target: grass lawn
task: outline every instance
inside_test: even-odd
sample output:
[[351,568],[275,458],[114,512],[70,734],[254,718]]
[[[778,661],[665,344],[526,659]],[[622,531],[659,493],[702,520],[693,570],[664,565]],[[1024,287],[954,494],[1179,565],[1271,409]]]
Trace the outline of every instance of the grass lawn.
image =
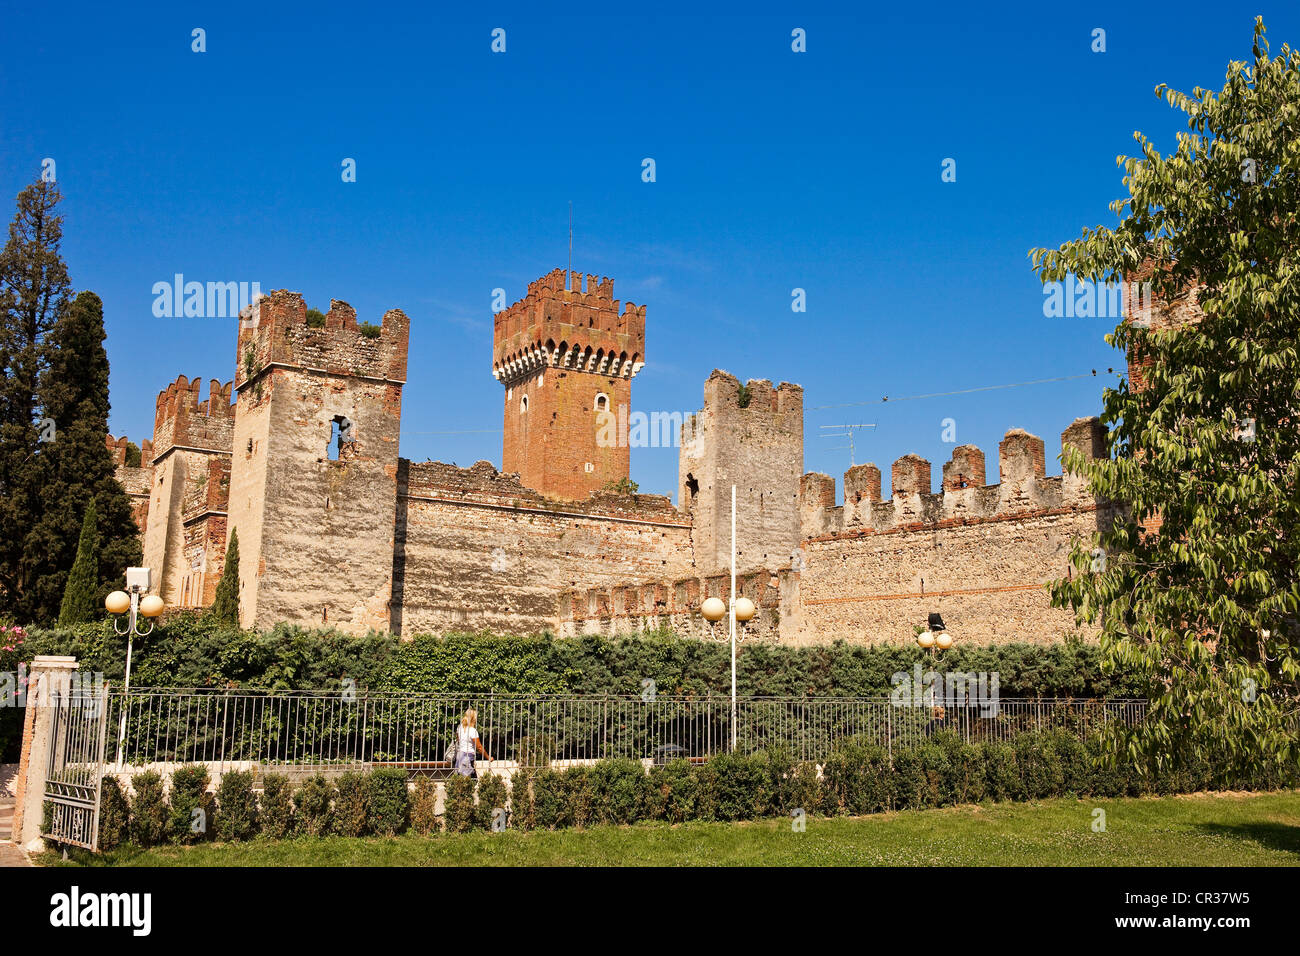
[[[1172,797],[1101,800],[1058,799],[1028,804],[995,804],[883,814],[861,818],[808,819],[805,832],[795,833],[787,819],[740,823],[644,824],[631,827],[595,827],[584,831],[516,832],[358,839],[337,837],[149,849],[122,848],[99,857],[79,854],[63,864],[55,853],[43,854],[37,861],[45,865],[224,866],[635,865],[852,865],[978,865],[1145,866],[1300,865],[1300,791],[1266,794],[1205,794]],[[1105,809],[1106,832],[1093,832],[1093,809]]]

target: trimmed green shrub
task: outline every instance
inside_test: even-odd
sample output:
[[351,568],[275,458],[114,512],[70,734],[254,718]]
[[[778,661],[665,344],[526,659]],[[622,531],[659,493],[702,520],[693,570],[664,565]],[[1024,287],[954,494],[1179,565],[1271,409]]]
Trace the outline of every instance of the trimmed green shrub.
[[264,775],[260,809],[261,833],[267,838],[276,840],[290,837],[295,834],[296,824],[291,796],[291,788],[288,776],[272,773]]
[[929,783],[918,749],[895,749],[893,757],[892,794],[891,806],[895,809],[918,809],[928,805]]
[[883,811],[890,808],[892,800],[892,780],[888,753],[883,747],[862,738],[853,737],[838,741],[823,766],[823,783],[826,797],[825,804],[827,812],[857,815]]
[[132,791],[130,829],[133,842],[142,847],[156,846],[166,842],[170,829],[170,818],[162,778],[156,771],[146,771],[133,776],[131,780]]
[[477,814],[475,802],[475,778],[453,773],[445,783],[444,810],[444,825],[447,831],[453,833],[469,832],[474,829],[477,821]]
[[697,805],[700,819],[723,821],[758,818],[772,813],[772,793],[767,761],[763,755],[750,756],[724,753],[711,758],[698,769],[700,791]]
[[508,801],[506,784],[501,776],[488,772],[478,780],[477,793],[477,803],[475,815],[477,829],[493,830],[494,815],[498,813],[505,815]]
[[567,804],[563,776],[562,772],[547,768],[537,772],[532,779],[533,815],[535,824],[538,828],[553,829],[572,825],[572,821],[566,817]]
[[366,781],[367,831],[383,836],[393,836],[406,831],[409,818],[409,798],[406,771],[395,768],[381,768],[372,771]]
[[1025,794],[1028,799],[1040,799],[1057,795],[1063,792],[1064,782],[1064,773],[1059,755],[1047,735],[1039,733],[1026,733],[1017,736],[1013,744],[1016,754],[1017,763],[1021,773]]
[[210,780],[208,766],[201,764],[192,764],[179,767],[172,772],[170,799],[170,837],[172,841],[184,844],[194,844],[210,838],[213,822],[215,798],[208,790]]
[[426,836],[439,832],[440,822],[436,813],[437,793],[436,784],[430,776],[422,775],[417,778],[410,802],[410,827],[417,834]]
[[995,801],[1024,799],[1024,785],[1017,762],[1016,750],[1007,742],[989,741],[978,745],[983,753],[983,759],[987,796]]
[[956,775],[944,746],[939,740],[940,734],[935,734],[933,738],[920,743],[916,750],[917,759],[924,783],[921,795],[922,802],[916,805],[924,808],[951,805],[957,802]]
[[592,822],[600,824],[632,824],[645,817],[648,783],[645,769],[640,762],[629,759],[613,759],[600,761],[591,767],[588,776],[592,800]]
[[253,788],[253,773],[249,771],[229,771],[223,775],[217,790],[216,832],[219,839],[226,841],[251,840],[258,832],[257,798]]
[[987,789],[983,761],[984,751],[980,746],[965,743],[956,733],[945,731],[934,735],[933,742],[943,748],[948,762],[948,776],[944,783],[944,792],[949,803],[975,803],[985,799]]
[[356,772],[346,772],[337,779],[333,813],[333,832],[337,835],[349,837],[364,837],[368,831],[368,797],[366,776]]
[[103,851],[114,849],[129,839],[129,805],[116,777],[104,776],[101,782],[101,793],[99,823],[98,848]]
[[533,772],[525,768],[520,768],[515,771],[511,778],[510,799],[510,826],[525,831],[533,829],[536,825],[534,815],[531,788],[531,779]]
[[1106,764],[1102,759],[1101,737],[1093,736],[1084,741],[1084,747],[1089,770],[1087,791],[1090,795],[1100,797],[1117,797],[1126,795],[1128,787],[1128,774],[1116,760]]
[[592,794],[589,779],[589,768],[585,766],[573,766],[564,770],[561,776],[565,803],[565,818],[570,821],[567,825],[581,828],[588,825],[592,818]]
[[322,774],[318,773],[304,781],[294,794],[300,828],[306,834],[312,836],[323,836],[334,831],[332,806],[336,791],[332,782]]
[[653,766],[648,774],[646,800],[646,814],[651,819],[662,820],[672,823],[678,823],[695,818],[697,797],[699,788],[698,779],[690,763],[684,759],[676,759],[665,764]]
[[1092,777],[1087,750],[1083,742],[1074,735],[1064,730],[1057,730],[1046,736],[1058,756],[1062,772],[1061,793],[1080,796],[1088,793],[1092,782]]

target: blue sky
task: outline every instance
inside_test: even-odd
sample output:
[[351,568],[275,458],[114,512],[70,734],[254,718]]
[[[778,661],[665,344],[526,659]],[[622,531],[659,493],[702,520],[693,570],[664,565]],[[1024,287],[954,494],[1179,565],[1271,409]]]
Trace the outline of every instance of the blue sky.
[[[909,451],[944,462],[943,419],[955,420],[957,442],[981,445],[996,482],[996,445],[1008,427],[1023,427],[1045,438],[1051,474],[1061,431],[1074,417],[1098,413],[1107,369],[1123,362],[1102,340],[1113,321],[1046,317],[1026,252],[1115,220],[1106,205],[1123,192],[1114,157],[1133,151],[1136,128],[1169,147],[1181,120],[1152,94],[1155,85],[1220,87],[1229,59],[1249,59],[1253,15],[1264,14],[1274,50],[1300,37],[1300,10],[1292,3],[1184,3],[1173,12],[1141,5],[928,5],[877,12],[862,4],[715,6],[652,4],[629,16],[578,5],[498,7],[470,15],[464,6],[331,4],[9,5],[0,42],[0,193],[11,198],[53,157],[64,196],[65,252],[74,285],[105,299],[114,435],[150,436],[156,393],[178,374],[230,380],[235,362],[234,319],[155,318],[152,286],[179,273],[200,281],[246,281],[296,290],[324,310],[332,296],[349,301],[366,320],[399,306],[413,319],[400,454],[416,461],[501,462],[502,389],[490,375],[492,289],[520,299],[529,281],[566,262],[569,201],[575,210],[574,269],[614,277],[616,297],[647,305],[647,364],[632,386],[634,411],[694,411],[711,369],[805,386],[806,468],[840,477],[849,463],[843,441],[818,437],[828,423],[878,423],[859,435],[857,459],[887,466]],[[645,492],[676,493],[676,449],[632,449],[632,476]],[[879,400],[1090,372],[1097,378],[884,404]],[[506,29],[506,53],[491,53],[491,30]],[[1093,28],[1106,30],[1106,53],[1090,52]],[[193,28],[206,30],[207,53],[191,52]],[[807,53],[791,52],[793,28],[806,30]],[[807,312],[791,312],[793,288],[806,289]],[[357,182],[341,181],[343,158],[357,160]],[[957,182],[941,182],[943,159],[956,159]],[[657,182],[641,181],[643,158],[655,159]]]

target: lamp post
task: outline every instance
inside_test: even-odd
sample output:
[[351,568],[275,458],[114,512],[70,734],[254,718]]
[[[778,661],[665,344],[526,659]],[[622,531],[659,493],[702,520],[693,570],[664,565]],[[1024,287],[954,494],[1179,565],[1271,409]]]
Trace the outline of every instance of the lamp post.
[[[728,638],[730,643],[731,663],[731,751],[735,750],[737,742],[737,719],[738,715],[737,694],[736,643],[745,639],[744,625],[754,617],[757,609],[750,599],[736,596],[736,488],[733,484],[731,491],[732,504],[731,513],[730,598],[730,608]],[[713,625],[727,613],[727,607],[720,598],[713,597],[705,600],[701,605],[701,614],[709,622],[711,639],[719,642],[724,639],[716,637]],[[741,634],[737,636],[737,623],[741,624]]]
[[[127,698],[129,691],[134,636],[148,636],[154,630],[154,621],[164,610],[165,604],[160,596],[147,593],[151,584],[150,568],[134,567],[126,570],[127,591],[113,591],[106,597],[105,606],[109,613],[114,615],[113,623],[115,632],[119,635],[128,637],[128,643],[124,687],[123,707],[120,719],[118,749],[118,768],[123,764]],[[149,619],[148,629],[141,631],[138,627],[138,616]],[[121,614],[128,614],[126,630],[118,626]]]
[[927,628],[918,632],[916,636],[917,645],[930,651],[932,657],[936,655],[936,650],[941,651],[946,650],[951,647],[954,642],[953,636],[948,632],[940,614],[932,611],[928,616],[928,623]]

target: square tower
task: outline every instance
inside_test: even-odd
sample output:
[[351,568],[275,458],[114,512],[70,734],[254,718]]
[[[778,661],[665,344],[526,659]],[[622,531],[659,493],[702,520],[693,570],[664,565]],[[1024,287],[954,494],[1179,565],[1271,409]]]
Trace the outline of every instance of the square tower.
[[627,303],[620,314],[619,301],[613,298],[613,280],[588,274],[584,292],[581,273],[574,272],[566,285],[564,270],[558,269],[529,284],[526,297],[494,316],[493,374],[505,388],[503,472],[517,472],[523,485],[551,498],[578,500],[629,476],[628,420],[630,412],[630,381],[644,364],[645,307]]
[[279,621],[338,628],[355,634],[389,627],[395,529],[401,392],[406,378],[409,322],[401,310],[387,311],[380,326],[357,323],[354,309],[335,299],[322,324],[309,323],[301,295],[281,290],[258,302],[241,318],[235,388],[238,395],[231,462],[229,525],[238,535],[240,550],[240,624],[266,628]]
[[703,408],[684,424],[679,459],[679,507],[691,514],[695,567],[707,576],[730,568],[731,486],[736,486],[737,532],[737,567],[740,572],[787,567],[800,540],[799,488],[803,471],[803,388],[784,382],[774,388],[769,380],[749,380],[743,387],[735,376],[716,369],[705,383]]

